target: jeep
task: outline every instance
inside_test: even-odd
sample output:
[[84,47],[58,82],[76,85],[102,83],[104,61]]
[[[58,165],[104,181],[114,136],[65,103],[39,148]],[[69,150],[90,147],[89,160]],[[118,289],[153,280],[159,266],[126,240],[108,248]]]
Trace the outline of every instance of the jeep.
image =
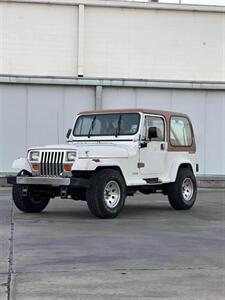
[[168,196],[169,203],[175,210],[186,210],[191,208],[196,200],[197,188],[195,175],[197,166],[195,162],[196,145],[191,121],[187,115],[179,113],[145,109],[121,109],[119,110],[104,110],[80,112],[76,118],[73,129],[69,129],[67,135],[67,143],[62,145],[54,145],[39,147],[33,147],[28,150],[26,158],[22,158],[15,160],[12,167],[18,170],[17,176],[11,176],[7,178],[8,183],[13,185],[12,192],[14,203],[19,210],[29,213],[37,213],[45,209],[51,198],[58,197],[86,201],[89,209],[94,216],[101,218],[115,218],[123,208],[126,196],[132,196],[137,192],[148,194],[160,192]]

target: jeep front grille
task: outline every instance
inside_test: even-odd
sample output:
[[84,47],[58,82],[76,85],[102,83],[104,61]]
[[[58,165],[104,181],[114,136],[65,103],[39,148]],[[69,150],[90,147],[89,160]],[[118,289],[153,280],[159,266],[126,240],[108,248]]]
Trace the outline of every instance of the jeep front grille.
[[41,161],[40,168],[41,166],[40,175],[43,176],[59,176],[63,171],[63,166],[64,152],[62,151],[43,151],[41,154]]

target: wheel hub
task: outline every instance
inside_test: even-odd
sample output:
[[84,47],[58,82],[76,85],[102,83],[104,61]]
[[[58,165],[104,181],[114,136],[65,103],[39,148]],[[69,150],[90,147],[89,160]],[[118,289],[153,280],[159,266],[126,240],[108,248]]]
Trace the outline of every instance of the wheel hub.
[[192,198],[194,192],[194,188],[192,180],[189,178],[185,178],[182,185],[182,194],[185,201],[190,201]]
[[109,181],[105,187],[104,192],[104,199],[107,206],[112,209],[113,208],[115,208],[118,204],[120,200],[120,194],[121,196],[119,184],[116,181],[112,180],[110,181]]

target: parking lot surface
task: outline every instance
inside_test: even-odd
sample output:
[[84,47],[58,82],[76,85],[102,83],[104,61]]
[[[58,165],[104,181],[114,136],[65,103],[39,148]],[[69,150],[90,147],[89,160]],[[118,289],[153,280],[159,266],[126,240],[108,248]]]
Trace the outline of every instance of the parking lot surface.
[[38,300],[53,299],[108,299],[206,299],[219,300],[225,299],[225,190],[203,190],[199,191],[196,205],[189,211],[175,211],[169,205],[167,197],[160,195],[139,195],[127,198],[126,205],[122,213],[116,219],[106,220],[96,219],[90,215],[85,202],[69,200],[53,199],[42,214],[25,214],[20,212],[12,205],[10,188],[0,189],[0,299]]

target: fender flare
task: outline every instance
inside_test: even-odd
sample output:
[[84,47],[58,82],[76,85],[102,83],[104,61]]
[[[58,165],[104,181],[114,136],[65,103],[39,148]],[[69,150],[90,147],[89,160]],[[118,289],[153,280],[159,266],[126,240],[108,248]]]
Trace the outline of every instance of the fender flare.
[[19,172],[23,170],[25,170],[29,172],[30,173],[32,173],[31,167],[29,162],[28,162],[27,158],[20,158],[18,159],[17,159],[13,162],[12,167],[13,169],[17,169],[18,173]]
[[119,162],[116,161],[111,159],[102,159],[96,158],[90,159],[92,158],[88,158],[86,159],[79,159],[74,162],[72,167],[72,171],[95,171],[97,168],[102,167],[118,167],[121,169]]
[[177,177],[178,172],[180,167],[188,168],[192,170],[192,171],[194,174],[193,169],[191,161],[187,160],[179,160],[181,161],[176,161],[172,163],[172,165],[170,169],[169,178],[170,178],[170,182],[175,182]]
[[119,162],[112,159],[101,159],[95,158],[97,159],[92,159],[88,158],[90,159],[80,159],[74,162],[73,166],[72,167],[72,171],[88,171],[95,172],[97,169],[106,168],[118,169],[120,172],[123,178],[125,183],[127,183],[121,167]]

